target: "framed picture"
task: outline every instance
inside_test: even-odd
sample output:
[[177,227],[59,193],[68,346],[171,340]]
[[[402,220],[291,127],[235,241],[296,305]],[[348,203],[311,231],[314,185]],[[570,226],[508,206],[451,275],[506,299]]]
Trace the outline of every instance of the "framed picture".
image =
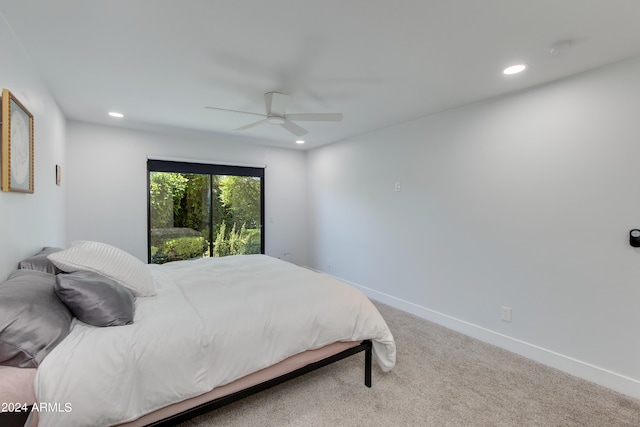
[[34,193],[34,138],[33,134],[34,124],[33,115],[6,89],[2,89],[2,115],[1,156],[2,160],[1,181],[1,191],[8,191],[28,193]]

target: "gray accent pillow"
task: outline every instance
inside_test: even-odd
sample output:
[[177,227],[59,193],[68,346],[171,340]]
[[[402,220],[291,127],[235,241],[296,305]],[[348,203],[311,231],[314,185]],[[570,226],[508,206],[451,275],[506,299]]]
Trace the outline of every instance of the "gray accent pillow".
[[52,274],[56,274],[61,271],[47,258],[51,253],[59,252],[63,250],[62,248],[54,247],[44,247],[41,251],[34,255],[26,259],[19,262],[18,267],[20,269],[28,269],[40,271],[45,272]]
[[58,296],[78,319],[86,323],[96,326],[119,326],[133,323],[135,310],[134,297],[131,291],[110,278],[91,271],[80,271],[63,275],[59,273],[56,277],[55,291]]
[[18,367],[37,367],[49,352],[68,335],[71,326],[72,316],[69,310],[56,295],[54,290],[55,276],[51,274],[39,271],[26,269],[20,269],[14,271],[4,283],[0,284],[0,365],[6,365]]

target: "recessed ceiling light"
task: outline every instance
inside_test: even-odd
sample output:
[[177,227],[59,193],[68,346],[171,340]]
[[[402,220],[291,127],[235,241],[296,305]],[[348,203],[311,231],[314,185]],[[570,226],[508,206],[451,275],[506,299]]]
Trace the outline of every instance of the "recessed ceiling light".
[[115,112],[109,112],[108,114],[113,117],[119,118],[123,118],[125,116],[121,113]]
[[303,144],[306,142],[303,140],[296,140],[296,143],[299,144]]
[[516,74],[522,72],[528,67],[524,64],[517,64],[508,67],[503,70],[503,74],[508,75]]

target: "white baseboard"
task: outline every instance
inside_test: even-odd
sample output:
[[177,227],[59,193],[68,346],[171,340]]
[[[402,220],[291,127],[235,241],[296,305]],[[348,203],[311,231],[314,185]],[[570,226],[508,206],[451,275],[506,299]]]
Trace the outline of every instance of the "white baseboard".
[[410,302],[337,277],[336,278],[360,289],[367,297],[417,316],[466,335],[483,341],[580,378],[603,386],[640,400],[640,381],[593,365],[573,358],[491,330]]

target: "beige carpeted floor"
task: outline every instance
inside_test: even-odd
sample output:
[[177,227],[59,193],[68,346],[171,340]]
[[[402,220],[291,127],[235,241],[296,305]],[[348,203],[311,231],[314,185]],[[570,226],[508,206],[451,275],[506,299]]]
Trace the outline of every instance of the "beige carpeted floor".
[[363,354],[354,356],[248,398],[181,424],[182,427],[231,426],[499,426],[640,426],[640,401],[568,375],[382,304],[375,303],[392,330],[397,344],[397,365],[390,373],[382,373],[374,363],[373,386],[370,390],[363,385]]

